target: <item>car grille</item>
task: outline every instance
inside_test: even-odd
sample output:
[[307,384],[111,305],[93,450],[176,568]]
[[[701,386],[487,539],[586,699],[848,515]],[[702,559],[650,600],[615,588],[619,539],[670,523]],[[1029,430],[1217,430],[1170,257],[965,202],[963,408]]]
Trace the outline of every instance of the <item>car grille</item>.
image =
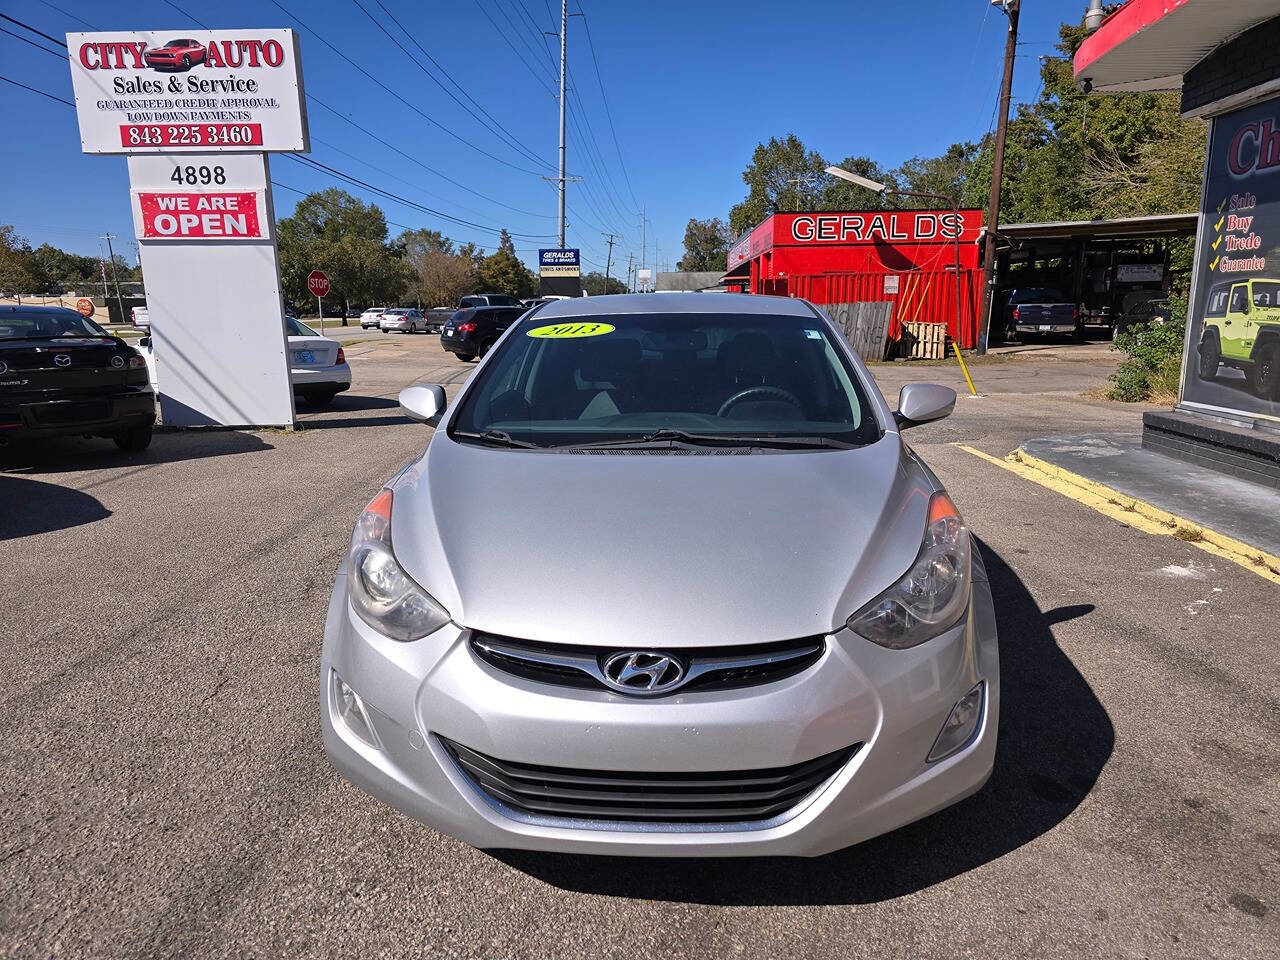
[[110,414],[110,403],[103,401],[52,403],[34,407],[34,417],[40,424],[63,424],[79,422],[88,422],[107,419]]
[[793,766],[759,770],[661,773],[586,770],[542,766],[499,760],[441,738],[449,754],[471,781],[493,800],[526,815],[557,818],[660,823],[740,823],[768,820],[794,807],[844,766],[860,748],[861,743]]
[[[821,636],[777,643],[721,647],[684,648],[658,651],[679,661],[684,669],[685,681],[663,692],[738,688],[773,682],[796,674],[813,665],[821,656],[826,644]],[[478,634],[471,639],[472,649],[480,659],[505,672],[528,679],[563,686],[607,690],[627,694],[604,680],[603,665],[607,657],[626,648],[549,644]]]

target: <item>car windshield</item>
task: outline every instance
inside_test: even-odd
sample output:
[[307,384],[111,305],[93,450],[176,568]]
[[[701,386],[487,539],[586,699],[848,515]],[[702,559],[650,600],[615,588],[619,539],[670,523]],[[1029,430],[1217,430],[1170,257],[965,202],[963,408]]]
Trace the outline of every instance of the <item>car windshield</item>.
[[293,318],[286,318],[286,328],[288,336],[305,337],[318,337],[319,335],[315,330]]
[[876,440],[881,432],[862,384],[825,323],[816,316],[642,313],[569,318],[552,323],[533,315],[518,323],[466,393],[449,432],[460,441],[518,446],[565,447],[621,445],[696,445],[802,449],[861,445]]
[[93,321],[72,310],[23,310],[19,308],[14,310],[0,310],[0,340],[29,339],[39,339],[55,337],[107,337],[107,333]]

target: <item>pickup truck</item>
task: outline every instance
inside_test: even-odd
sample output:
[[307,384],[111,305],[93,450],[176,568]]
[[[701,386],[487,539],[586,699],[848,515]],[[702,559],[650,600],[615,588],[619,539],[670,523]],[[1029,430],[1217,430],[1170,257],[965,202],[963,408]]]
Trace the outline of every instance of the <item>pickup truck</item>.
[[1005,308],[1006,338],[1016,338],[1024,342],[1045,335],[1069,335],[1083,339],[1083,327],[1077,305],[1066,302],[1060,291],[1051,288],[1035,287],[1012,288]]

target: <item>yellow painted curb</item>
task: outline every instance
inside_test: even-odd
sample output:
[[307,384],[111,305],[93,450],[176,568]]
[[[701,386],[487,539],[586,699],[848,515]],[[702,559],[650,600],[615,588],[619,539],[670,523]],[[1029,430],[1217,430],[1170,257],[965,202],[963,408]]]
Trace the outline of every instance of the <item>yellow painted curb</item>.
[[1095,482],[1019,450],[1002,459],[967,445],[956,443],[959,449],[1081,503],[1125,525],[1151,535],[1172,536],[1203,551],[1230,561],[1274,583],[1280,584],[1280,558],[1250,545]]

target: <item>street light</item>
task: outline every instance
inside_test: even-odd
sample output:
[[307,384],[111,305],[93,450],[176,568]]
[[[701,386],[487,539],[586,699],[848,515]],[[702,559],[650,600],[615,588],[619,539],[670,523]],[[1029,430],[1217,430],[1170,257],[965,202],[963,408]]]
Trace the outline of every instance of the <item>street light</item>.
[[957,199],[939,194],[889,188],[886,184],[869,179],[837,166],[827,166],[824,171],[829,175],[847,181],[884,196],[888,194],[916,197],[941,201],[951,207],[955,216],[954,250],[955,262],[955,290],[957,333],[959,333],[962,314],[960,285],[961,281],[960,236],[963,229],[963,222],[960,217]]

